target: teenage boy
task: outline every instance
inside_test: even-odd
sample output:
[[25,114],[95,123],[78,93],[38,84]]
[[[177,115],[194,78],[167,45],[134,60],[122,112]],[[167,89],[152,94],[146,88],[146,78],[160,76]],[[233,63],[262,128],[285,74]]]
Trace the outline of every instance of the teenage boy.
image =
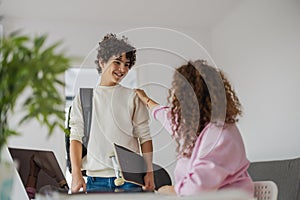
[[[98,72],[101,77],[100,84],[93,89],[92,119],[86,159],[82,159],[82,140],[84,127],[81,104],[79,95],[76,96],[73,102],[70,118],[70,125],[71,129],[70,140],[70,152],[72,168],[72,180],[71,189],[72,193],[78,192],[83,187],[83,191],[92,192],[134,191],[150,190],[154,190],[154,181],[152,165],[152,154],[153,148],[149,128],[149,114],[147,108],[139,99],[133,89],[126,88],[119,84],[121,80],[125,77],[136,61],[136,49],[127,43],[127,38],[123,37],[119,39],[115,34],[107,34],[99,44],[96,62]],[[126,182],[120,186],[114,185],[115,174],[110,156],[114,151],[113,143],[117,143],[130,149],[135,152],[139,153],[141,148],[147,167],[147,172],[144,178],[146,184],[143,188],[137,185]],[[87,182],[86,184],[81,172],[85,168],[87,175]]]

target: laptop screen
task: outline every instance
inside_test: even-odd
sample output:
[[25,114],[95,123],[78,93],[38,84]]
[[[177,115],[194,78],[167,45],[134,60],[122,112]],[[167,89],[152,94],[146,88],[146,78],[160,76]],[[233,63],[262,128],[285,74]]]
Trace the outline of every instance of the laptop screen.
[[17,161],[19,166],[18,171],[20,177],[25,188],[29,186],[31,187],[34,185],[36,189],[36,192],[39,192],[41,188],[49,186],[61,189],[68,191],[68,186],[65,178],[63,173],[53,152],[52,151],[38,150],[27,149],[13,148],[9,148],[9,151],[13,159]]

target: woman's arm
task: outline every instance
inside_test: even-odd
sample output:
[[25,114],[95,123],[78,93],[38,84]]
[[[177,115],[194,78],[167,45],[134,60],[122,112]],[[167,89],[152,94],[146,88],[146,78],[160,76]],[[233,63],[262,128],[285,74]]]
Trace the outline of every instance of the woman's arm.
[[144,90],[139,89],[135,89],[135,91],[141,101],[147,106],[155,120],[158,120],[171,135],[173,136],[174,134],[172,130],[172,125],[171,118],[169,110],[169,107],[165,106],[160,106],[157,102],[150,98],[148,96],[144,91]]

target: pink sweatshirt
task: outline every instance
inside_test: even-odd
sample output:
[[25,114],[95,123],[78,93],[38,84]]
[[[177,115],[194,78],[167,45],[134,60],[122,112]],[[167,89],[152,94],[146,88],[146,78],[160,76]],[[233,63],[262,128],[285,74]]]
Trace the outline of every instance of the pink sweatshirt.
[[[247,192],[252,196],[254,195],[254,185],[247,171],[250,163],[246,157],[243,141],[239,131],[235,124],[226,124],[222,127],[218,127],[210,122],[202,131],[197,139],[190,158],[183,157],[179,157],[177,161],[174,173],[175,181],[175,190],[178,195],[194,195],[203,191],[207,191],[223,189],[241,189]],[[156,106],[152,111],[153,117],[161,122],[168,132],[172,134],[170,121],[167,116],[169,111],[168,107]]]

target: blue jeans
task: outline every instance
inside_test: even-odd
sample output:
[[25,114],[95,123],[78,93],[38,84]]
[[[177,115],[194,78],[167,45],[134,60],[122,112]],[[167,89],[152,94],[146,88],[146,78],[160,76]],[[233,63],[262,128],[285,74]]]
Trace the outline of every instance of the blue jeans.
[[86,189],[87,192],[141,192],[143,191],[141,186],[132,183],[126,182],[120,186],[116,186],[114,183],[115,177],[103,178],[105,177],[93,177],[87,176],[87,180]]

